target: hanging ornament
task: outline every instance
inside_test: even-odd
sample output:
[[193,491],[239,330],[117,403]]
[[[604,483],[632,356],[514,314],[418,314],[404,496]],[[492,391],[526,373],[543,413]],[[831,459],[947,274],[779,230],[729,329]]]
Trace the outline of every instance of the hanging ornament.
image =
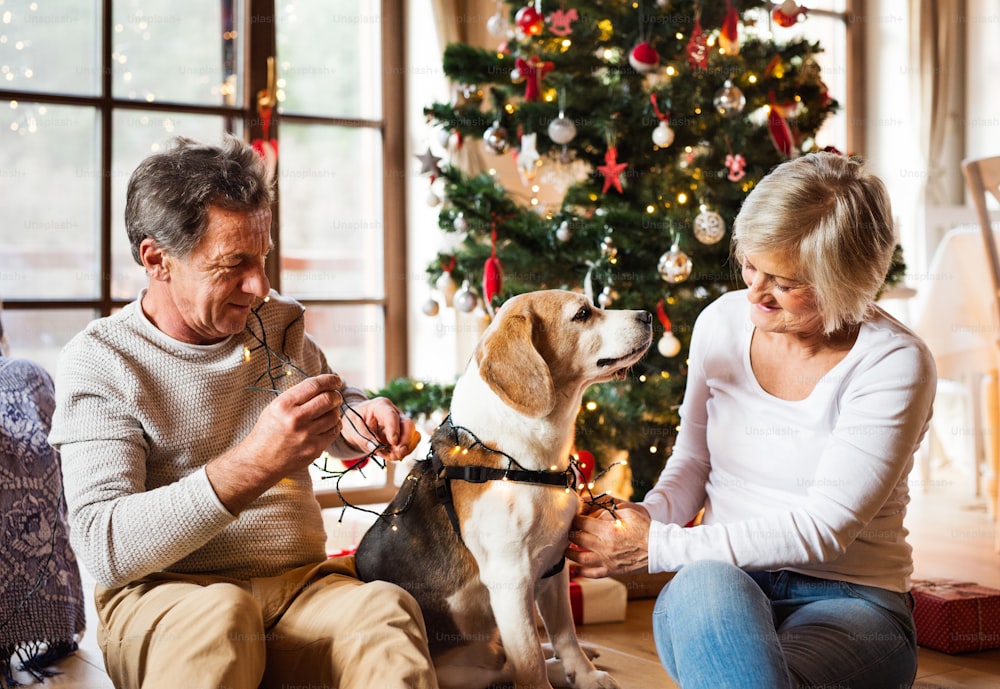
[[660,63],[660,56],[652,45],[648,41],[644,41],[637,44],[630,52],[628,57],[630,65],[638,72],[642,74],[646,74],[655,71],[658,67]]
[[453,221],[453,225],[454,229],[458,232],[464,233],[468,228],[468,224],[465,218],[464,213],[460,212],[456,215]]
[[657,347],[661,355],[668,358],[674,357],[680,352],[681,344],[677,337],[672,332],[672,326],[670,320],[665,311],[664,301],[662,299],[657,302],[657,314],[660,322],[664,329],[663,334],[658,342]]
[[510,146],[507,130],[497,120],[484,132],[483,139],[484,149],[489,153],[496,155],[503,155],[509,150]]
[[430,296],[421,308],[424,314],[430,317],[438,316],[440,306],[438,302]]
[[515,24],[520,31],[527,36],[536,36],[542,33],[544,26],[544,17],[534,4],[519,9],[515,15]]
[[679,245],[675,242],[668,251],[663,254],[659,259],[657,269],[662,279],[667,282],[676,284],[685,281],[690,275],[693,267],[692,262],[688,255],[679,249]]
[[568,242],[572,235],[569,223],[567,220],[563,220],[558,227],[556,231],[556,236],[559,242]]
[[499,294],[502,287],[503,277],[503,268],[499,259],[496,254],[497,224],[496,218],[492,220],[491,235],[491,256],[485,260],[483,275],[483,296],[486,307],[492,317],[492,303],[494,298]]
[[768,128],[774,145],[779,152],[786,157],[791,157],[793,146],[793,138],[790,128],[774,98],[772,93],[768,116]]
[[602,257],[610,263],[614,264],[617,263],[618,257],[618,248],[616,243],[612,236],[608,233],[603,239],[600,246]]
[[529,61],[519,57],[515,61],[515,65],[518,71],[525,79],[525,88],[524,101],[529,102],[539,101],[541,95],[541,83],[544,76],[554,68],[554,64],[550,61],[543,61],[536,57],[532,57]]
[[607,193],[610,187],[614,187],[619,194],[623,193],[621,176],[628,164],[617,162],[617,150],[616,146],[610,145],[605,154],[605,164],[597,167],[598,171],[604,178],[602,193]]
[[434,188],[429,188],[427,197],[426,198],[426,202],[429,207],[434,207],[439,206],[442,200],[440,196],[432,189]]
[[727,10],[720,30],[719,41],[720,48],[724,51],[726,55],[735,56],[739,54],[739,39],[738,35],[739,17],[739,13],[733,5],[731,0],[726,0]]
[[270,125],[275,108],[278,104],[275,65],[274,57],[267,57],[267,87],[257,92],[257,110],[260,118],[262,138],[252,140],[252,148],[264,160],[265,176],[268,181],[273,180],[277,170],[278,146],[278,140],[270,138]]
[[493,37],[504,38],[508,36],[511,29],[510,23],[504,11],[503,0],[498,0],[495,14],[490,17],[487,21],[487,30]]
[[656,93],[650,95],[650,98],[654,112],[659,121],[658,125],[654,130],[652,137],[654,144],[660,148],[664,148],[668,147],[673,143],[675,136],[674,132],[669,125],[669,113],[664,113],[660,111],[657,102]]
[[727,79],[719,90],[715,94],[713,100],[713,105],[720,114],[731,117],[740,114],[744,109],[746,102],[746,98],[742,91],[729,80]]
[[443,126],[436,129],[437,139],[439,146],[447,151],[450,144],[452,132]]
[[688,63],[692,71],[706,70],[708,65],[708,59],[707,38],[704,33],[700,21],[700,9],[696,9],[695,19],[694,24],[690,38],[686,47],[686,52]]
[[598,298],[598,303],[602,308],[606,308],[612,305],[614,301],[614,294],[610,286],[605,286]]
[[471,313],[475,308],[478,302],[478,296],[471,288],[468,280],[464,280],[461,288],[455,294],[453,300],[455,309],[463,313]]
[[561,89],[559,97],[559,114],[557,118],[551,121],[548,127],[548,137],[555,143],[559,145],[565,145],[571,142],[575,138],[577,131],[575,124],[572,120],[566,118],[564,109],[565,95],[565,89]]
[[725,164],[728,170],[727,178],[731,181],[736,182],[740,181],[745,175],[745,169],[746,161],[742,154],[735,154],[729,153],[725,160]]
[[714,211],[709,211],[703,210],[694,218],[693,228],[693,232],[695,236],[701,243],[709,245],[714,244],[721,240],[725,234],[726,229],[725,222],[721,215]]
[[537,134],[533,133],[528,133],[521,136],[521,146],[516,158],[516,164],[518,169],[528,181],[532,181],[537,173],[537,164],[540,158],[536,148],[537,142]]
[[555,35],[562,37],[571,35],[573,30],[571,25],[579,18],[578,12],[574,7],[567,10],[559,9],[552,12],[548,17],[549,31]]
[[437,279],[434,285],[441,296],[445,306],[448,307],[453,307],[453,299],[457,288],[452,273],[456,264],[456,258],[453,256],[446,261],[442,260],[441,265],[443,273]]
[[577,133],[576,127],[573,121],[560,112],[559,116],[551,121],[548,127],[548,137],[555,143],[561,145],[565,145],[571,142],[575,137]]
[[791,27],[807,15],[807,8],[798,5],[794,0],[785,0],[782,4],[773,10],[772,17],[776,23],[783,27]]
[[440,157],[433,155],[433,154],[429,147],[424,154],[416,156],[421,162],[421,167],[420,174],[429,174],[433,177],[439,175],[441,171],[438,165],[441,159]]
[[652,137],[654,144],[660,148],[666,148],[670,146],[674,140],[676,134],[665,120],[660,122],[653,132]]

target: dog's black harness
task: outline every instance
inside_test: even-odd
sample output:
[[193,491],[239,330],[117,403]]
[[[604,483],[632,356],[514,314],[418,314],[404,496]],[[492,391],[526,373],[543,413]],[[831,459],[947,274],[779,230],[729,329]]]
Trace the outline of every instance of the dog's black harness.
[[[438,499],[444,507],[455,532],[461,541],[461,534],[458,516],[453,503],[450,481],[459,480],[474,483],[483,483],[489,481],[502,480],[557,487],[573,491],[577,478],[571,467],[559,472],[528,470],[520,467],[513,458],[501,451],[488,447],[466,429],[460,429],[473,438],[473,446],[479,446],[490,452],[501,455],[508,460],[508,466],[504,468],[490,467],[478,465],[445,465],[432,445],[425,460],[430,462],[436,479],[435,488]],[[449,414],[439,427],[452,433],[455,446],[459,446],[458,437],[459,429],[453,425]],[[543,578],[557,574],[564,568],[565,558],[561,558],[559,562],[543,574]]]

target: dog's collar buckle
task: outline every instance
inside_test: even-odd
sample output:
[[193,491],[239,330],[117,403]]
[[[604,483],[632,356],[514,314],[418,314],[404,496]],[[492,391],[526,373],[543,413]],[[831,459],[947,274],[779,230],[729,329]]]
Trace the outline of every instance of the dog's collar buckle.
[[461,471],[461,476],[450,476],[457,479],[472,483],[484,483],[492,479],[492,472],[489,467],[475,465],[477,466],[465,466],[455,467]]

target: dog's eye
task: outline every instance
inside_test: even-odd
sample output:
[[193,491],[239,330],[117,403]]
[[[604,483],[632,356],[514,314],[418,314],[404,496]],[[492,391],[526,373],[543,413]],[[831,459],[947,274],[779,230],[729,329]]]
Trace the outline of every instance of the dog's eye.
[[573,317],[571,321],[578,322],[583,322],[588,321],[592,314],[591,308],[585,305],[580,308]]

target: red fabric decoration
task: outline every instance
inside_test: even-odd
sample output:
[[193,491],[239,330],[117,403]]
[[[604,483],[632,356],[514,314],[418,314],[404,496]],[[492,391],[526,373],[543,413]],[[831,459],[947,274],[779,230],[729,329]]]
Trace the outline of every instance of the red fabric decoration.
[[719,42],[724,51],[729,55],[739,55],[738,33],[739,19],[739,13],[733,5],[731,0],[727,0],[727,11],[720,31]]
[[525,79],[525,91],[524,98],[526,102],[532,102],[540,99],[542,78],[555,67],[551,61],[543,61],[533,56],[530,61],[522,58],[517,58],[515,64],[520,73]]
[[793,138],[789,125],[781,113],[781,108],[772,100],[769,110],[768,126],[771,137],[776,149],[786,157],[790,157],[793,149]]
[[662,299],[658,301],[656,308],[658,318],[665,331],[672,331],[672,325],[670,320],[666,313],[664,302]]
[[503,278],[503,269],[500,261],[496,254],[496,239],[497,235],[496,226],[496,219],[494,219],[492,224],[491,237],[491,256],[485,261],[483,272],[483,297],[487,305],[491,304],[494,298],[501,290]]
[[597,169],[604,178],[602,193],[607,193],[610,187],[613,186],[619,194],[624,193],[620,176],[629,164],[617,162],[617,148],[610,145],[605,155],[605,165],[599,166]]
[[692,33],[686,48],[686,52],[689,65],[692,71],[706,70],[708,65],[707,37],[704,35],[702,27],[700,23],[700,17],[696,17]]
[[807,9],[798,5],[794,0],[786,0],[772,12],[772,17],[776,23],[783,27],[790,27],[797,23],[801,17],[806,17]]

